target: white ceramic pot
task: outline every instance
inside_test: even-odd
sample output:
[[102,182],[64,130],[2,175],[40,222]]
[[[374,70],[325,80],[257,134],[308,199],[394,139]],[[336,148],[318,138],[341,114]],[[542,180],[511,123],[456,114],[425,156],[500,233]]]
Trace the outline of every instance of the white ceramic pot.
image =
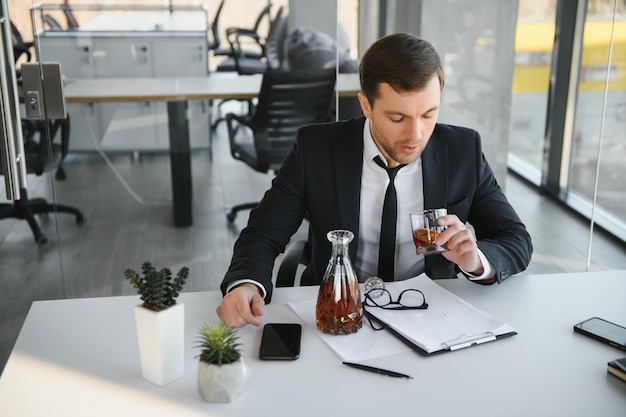
[[203,399],[208,402],[222,402],[220,403],[230,402],[242,394],[245,387],[245,368],[243,360],[241,358],[234,363],[221,366],[199,362],[198,371],[198,390]]
[[164,385],[181,377],[184,372],[184,304],[178,303],[168,309],[157,312],[147,309],[140,305],[135,307],[135,316],[143,378],[157,385]]

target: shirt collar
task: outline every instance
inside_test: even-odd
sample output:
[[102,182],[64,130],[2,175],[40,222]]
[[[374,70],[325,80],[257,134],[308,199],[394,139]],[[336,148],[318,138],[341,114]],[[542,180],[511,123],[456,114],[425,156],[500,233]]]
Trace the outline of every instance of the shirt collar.
[[370,128],[370,120],[366,119],[364,126],[363,136],[364,146],[364,152],[365,162],[369,165],[379,167],[373,160],[378,155],[384,162],[386,166],[387,164],[386,160],[376,145],[371,135]]

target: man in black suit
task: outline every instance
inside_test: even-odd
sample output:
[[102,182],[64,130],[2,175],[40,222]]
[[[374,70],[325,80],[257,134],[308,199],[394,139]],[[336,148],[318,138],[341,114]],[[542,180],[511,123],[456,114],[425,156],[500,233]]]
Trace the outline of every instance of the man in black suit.
[[[264,303],[271,301],[273,264],[307,213],[310,223],[312,259],[301,280],[302,284],[320,284],[332,248],[325,235],[331,230],[346,229],[355,233],[349,252],[360,281],[377,274],[381,217],[385,192],[390,180],[386,169],[405,164],[397,172],[394,183],[397,193],[397,229],[393,280],[407,279],[424,272],[433,279],[454,278],[461,273],[476,283],[492,284],[524,270],[530,261],[532,250],[531,239],[524,226],[502,192],[482,152],[479,134],[474,130],[437,123],[444,76],[439,55],[429,43],[411,34],[393,34],[376,41],[363,56],[360,65],[361,91],[358,96],[365,117],[334,123],[308,126],[300,129],[296,143],[258,207],[251,213],[248,224],[235,244],[233,259],[221,287],[225,296],[217,310],[218,316],[231,326],[261,325]],[[436,244],[446,244],[451,250],[440,255],[416,256],[408,214],[426,208],[447,208],[449,214],[437,221],[448,228],[437,239]],[[466,227],[466,222],[473,226],[476,236]]]

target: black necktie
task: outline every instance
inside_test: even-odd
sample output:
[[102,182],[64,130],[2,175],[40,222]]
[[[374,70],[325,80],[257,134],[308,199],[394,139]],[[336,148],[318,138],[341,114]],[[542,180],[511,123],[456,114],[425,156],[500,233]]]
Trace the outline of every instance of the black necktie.
[[395,247],[396,239],[397,207],[395,184],[394,186],[394,180],[397,172],[407,164],[401,164],[393,168],[388,168],[378,155],[373,159],[379,166],[386,170],[390,181],[385,194],[382,216],[379,249],[378,276],[385,281],[394,281],[394,275]]

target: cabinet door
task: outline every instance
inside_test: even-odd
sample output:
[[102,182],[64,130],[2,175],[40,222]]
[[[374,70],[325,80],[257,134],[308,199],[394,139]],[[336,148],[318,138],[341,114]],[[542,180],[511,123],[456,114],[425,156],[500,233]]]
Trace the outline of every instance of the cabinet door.
[[119,37],[115,38],[98,38],[94,39],[94,49],[92,54],[96,72],[95,76],[104,78],[109,77],[147,77],[152,76],[153,58],[152,43],[149,39],[140,37],[134,38]]
[[41,62],[59,62],[64,76],[70,78],[89,78],[94,77],[95,73],[93,57],[93,38],[86,36],[40,36],[40,42]]
[[206,38],[195,37],[177,37],[167,38],[156,38],[153,40],[154,58],[154,71],[153,75],[157,77],[180,76],[201,76],[208,75],[208,68],[207,45]]

